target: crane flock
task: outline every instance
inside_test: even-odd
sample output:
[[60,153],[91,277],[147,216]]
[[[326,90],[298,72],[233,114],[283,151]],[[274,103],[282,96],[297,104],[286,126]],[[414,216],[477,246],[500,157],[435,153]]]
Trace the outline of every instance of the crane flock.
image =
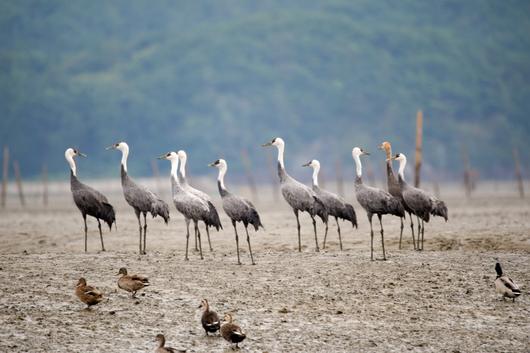
[[[373,215],[377,215],[380,225],[382,260],[386,260],[383,223],[382,219],[383,215],[398,216],[401,220],[399,248],[401,243],[405,213],[409,213],[414,250],[424,250],[424,223],[429,221],[431,215],[443,217],[447,222],[448,212],[445,203],[424,191],[410,185],[405,181],[404,172],[406,164],[406,157],[402,152],[392,156],[390,143],[385,141],[379,147],[386,152],[386,167],[388,191],[365,185],[362,180],[362,168],[361,157],[370,154],[359,147],[354,147],[351,152],[355,168],[354,188],[357,201],[366,212],[370,227],[370,238],[371,260],[374,260],[373,249],[374,232],[372,222]],[[341,251],[343,247],[339,219],[350,222],[354,228],[358,227],[358,220],[354,208],[341,197],[321,188],[317,182],[321,163],[317,160],[311,160],[302,166],[313,168],[312,185],[310,187],[296,180],[287,173],[284,161],[285,143],[282,138],[277,137],[261,146],[266,147],[273,146],[277,148],[277,170],[282,196],[292,209],[297,221],[298,251],[302,251],[301,230],[299,212],[307,212],[312,221],[316,252],[320,251],[316,222],[316,217],[320,218],[326,227],[322,246],[325,250],[328,228],[328,219],[330,215],[335,218]],[[204,260],[199,222],[204,222],[210,251],[213,251],[208,228],[223,229],[219,215],[209,195],[189,185],[186,176],[187,153],[181,149],[178,152],[168,152],[157,158],[167,160],[171,163],[170,180],[173,200],[176,210],[184,216],[186,227],[186,243],[185,260],[189,260],[188,254],[190,221],[194,222],[195,247],[199,252],[200,258]],[[134,182],[127,172],[127,162],[129,154],[129,145],[122,140],[106,148],[121,151],[120,175],[124,198],[133,209],[138,221],[139,233],[139,254],[146,254],[147,212],[154,218],[160,216],[167,225],[171,214],[167,203],[149,189]],[[111,230],[116,221],[115,210],[104,195],[79,181],[74,156],[87,157],[74,148],[69,148],[64,152],[71,171],[71,189],[74,201],[81,213],[84,221],[85,241],[85,253],[87,249],[87,215],[96,218],[99,228],[102,251],[105,251],[100,220],[106,222]],[[217,184],[223,208],[233,225],[236,243],[237,263],[241,264],[239,252],[239,239],[236,223],[242,222],[245,230],[251,263],[255,264],[248,231],[248,225],[252,225],[255,231],[263,226],[257,209],[250,201],[232,193],[225,187],[224,179],[229,164],[223,159],[218,159],[208,165],[219,170]],[[395,177],[392,166],[392,160],[397,160],[399,164],[398,177]],[[416,240],[412,215],[418,219],[418,235]],[[143,214],[143,226],[141,219]]]

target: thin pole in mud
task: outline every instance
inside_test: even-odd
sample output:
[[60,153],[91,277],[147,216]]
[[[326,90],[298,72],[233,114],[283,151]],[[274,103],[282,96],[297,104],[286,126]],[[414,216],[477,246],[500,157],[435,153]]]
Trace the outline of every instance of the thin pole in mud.
[[415,171],[415,176],[414,183],[415,187],[420,187],[420,175],[422,160],[422,142],[423,120],[423,114],[422,110],[418,110],[416,118],[416,136]]
[[17,160],[14,160],[13,163],[14,172],[15,176],[18,193],[20,202],[23,207],[25,206],[25,199],[23,191],[21,174],[20,172],[20,168],[19,164]]
[[253,201],[258,202],[258,194],[255,183],[254,178],[252,171],[251,161],[249,157],[248,152],[244,147],[241,151],[241,157],[242,163],[244,167],[248,185],[252,196]]
[[48,205],[48,172],[47,165],[45,164],[43,164],[42,173],[43,193],[43,205],[46,206]]
[[464,185],[466,193],[466,197],[469,199],[471,196],[471,188],[472,190],[471,183],[472,183],[471,178],[471,171],[468,152],[467,147],[464,145],[462,148],[461,153],[464,166]]
[[518,151],[515,147],[513,150],[513,155],[515,166],[515,174],[517,181],[519,194],[521,198],[524,198],[524,186],[523,181],[520,164]]
[[337,192],[340,196],[344,197],[344,184],[342,168],[341,160],[339,159],[338,158],[335,164],[336,176],[337,188]]
[[1,195],[1,204],[2,208],[5,208],[6,204],[7,185],[8,181],[9,156],[9,148],[6,146],[4,146],[3,151],[3,171]]
[[163,191],[161,185],[159,168],[156,160],[151,160],[151,164],[153,175],[155,179],[155,183],[158,195],[159,195],[162,197],[164,196],[162,192]]
[[267,161],[269,172],[270,170],[272,185],[272,191],[273,199],[274,203],[277,203],[279,198],[279,188],[277,182],[276,173],[274,165],[273,158],[271,153],[267,153]]

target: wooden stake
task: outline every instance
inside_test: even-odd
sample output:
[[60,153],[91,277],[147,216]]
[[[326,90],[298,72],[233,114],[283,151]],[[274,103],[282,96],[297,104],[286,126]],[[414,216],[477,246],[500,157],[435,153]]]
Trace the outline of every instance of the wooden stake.
[[3,172],[1,196],[1,204],[2,208],[5,208],[6,204],[7,185],[8,181],[9,158],[9,150],[7,146],[4,146],[3,151]]
[[416,188],[420,186],[420,172],[422,161],[422,138],[423,118],[423,114],[421,110],[418,110],[416,120],[416,143],[415,166],[415,180],[414,184]]
[[156,160],[152,159],[151,162],[152,172],[155,179],[155,181],[157,192],[161,197],[163,196],[160,178],[160,174],[157,162]]
[[267,153],[267,162],[268,168],[270,172],[272,184],[272,191],[273,199],[274,203],[277,203],[279,199],[279,187],[278,187],[276,167],[273,160],[273,156],[272,153]]
[[342,165],[340,159],[337,159],[335,165],[336,176],[337,184],[337,193],[342,197],[344,197],[344,183],[343,178]]
[[48,172],[47,165],[45,164],[43,164],[42,173],[43,193],[43,205],[46,206],[48,205]]
[[251,192],[253,201],[258,202],[258,195],[253,175],[252,170],[251,162],[248,153],[246,149],[242,149],[241,151],[241,155],[242,163],[244,167],[248,185]]
[[519,194],[521,198],[524,198],[524,187],[522,175],[521,171],[519,158],[518,151],[515,147],[513,150],[513,155],[515,166],[515,174],[517,181]]
[[20,169],[19,164],[17,160],[13,160],[13,165],[14,171],[18,193],[21,205],[24,207],[25,205],[25,201],[22,184]]
[[462,153],[462,158],[464,166],[464,185],[467,199],[468,198],[469,199],[471,195],[472,184],[471,177],[471,172],[469,158],[466,145],[465,147],[463,145],[461,155]]

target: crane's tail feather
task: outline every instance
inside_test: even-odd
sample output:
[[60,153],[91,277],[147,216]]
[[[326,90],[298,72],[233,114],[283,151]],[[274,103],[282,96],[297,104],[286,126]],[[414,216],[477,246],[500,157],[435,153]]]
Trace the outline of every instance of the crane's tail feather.
[[356,215],[355,211],[352,205],[350,204],[346,204],[344,210],[343,208],[342,217],[340,217],[351,222],[352,223],[352,227],[356,228],[358,227]]
[[260,217],[258,213],[255,209],[251,209],[250,214],[250,218],[249,223],[252,224],[256,232],[258,230],[260,226],[264,229],[264,228],[261,222]]
[[100,218],[104,220],[105,224],[106,222],[109,227],[109,230],[113,229],[112,228],[112,224],[116,222],[115,216],[115,212],[113,206],[108,203],[104,202],[102,204],[102,213]]
[[164,220],[165,224],[168,224],[168,222],[170,218],[169,212],[169,208],[168,204],[164,201],[160,199],[156,199],[152,204],[151,206],[151,210],[150,212],[153,218],[157,216],[161,216]]
[[389,200],[388,205],[388,209],[390,214],[395,215],[393,216],[404,217],[405,215],[405,211],[403,206],[400,200],[392,196]]
[[313,196],[313,197],[315,201],[313,204],[313,212],[325,223],[329,222],[328,221],[328,217],[329,215],[326,207],[322,200],[318,197],[317,196]]
[[208,227],[212,227],[216,228],[217,232],[219,229],[223,229],[218,212],[214,205],[209,201],[208,200],[208,204],[209,212],[207,218],[205,221],[206,226]]
[[448,210],[446,205],[443,201],[439,200],[433,200],[433,207],[431,211],[431,215],[436,216],[443,217],[447,223],[448,217]]

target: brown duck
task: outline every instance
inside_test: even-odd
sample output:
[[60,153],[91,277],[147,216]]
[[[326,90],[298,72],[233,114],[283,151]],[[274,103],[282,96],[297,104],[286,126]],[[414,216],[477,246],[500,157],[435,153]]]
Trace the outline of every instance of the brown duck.
[[165,347],[165,336],[162,334],[158,334],[156,337],[156,341],[158,342],[158,346],[156,350],[155,349],[155,353],[169,353],[186,352],[186,350],[182,350],[169,347]]
[[200,304],[199,308],[204,308],[204,311],[201,320],[202,325],[207,335],[209,333],[213,333],[217,332],[220,328],[220,320],[216,312],[210,309],[208,301],[205,299],[203,299]]
[[142,276],[138,275],[128,275],[126,268],[122,267],[119,271],[118,275],[122,275],[118,281],[118,287],[124,290],[132,293],[132,298],[135,298],[137,291],[147,286],[149,286],[149,282],[147,277]]
[[87,285],[85,278],[80,278],[76,286],[75,291],[76,296],[84,303],[87,304],[87,309],[90,309],[90,307],[99,303],[103,300],[103,295],[101,291],[94,287]]
[[238,343],[242,342],[246,337],[239,326],[233,323],[233,319],[231,314],[226,313],[224,316],[225,323],[221,326],[220,331],[223,338],[229,342],[235,343],[235,347],[238,348]]

